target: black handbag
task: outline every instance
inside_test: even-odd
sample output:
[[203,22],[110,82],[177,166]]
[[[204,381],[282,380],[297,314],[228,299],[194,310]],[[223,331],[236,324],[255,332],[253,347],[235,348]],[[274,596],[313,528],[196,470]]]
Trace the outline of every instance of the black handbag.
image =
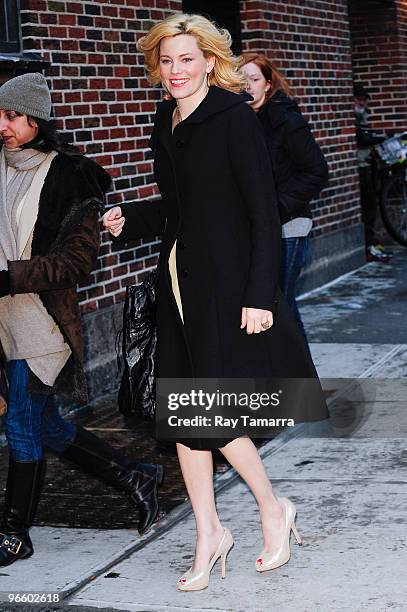
[[123,315],[122,343],[121,350],[124,369],[118,396],[119,409],[122,414],[128,416],[138,416],[151,420],[155,418],[156,403],[155,396],[156,361],[157,336],[156,325],[156,302],[158,279],[158,273],[155,268],[139,285],[127,286]]

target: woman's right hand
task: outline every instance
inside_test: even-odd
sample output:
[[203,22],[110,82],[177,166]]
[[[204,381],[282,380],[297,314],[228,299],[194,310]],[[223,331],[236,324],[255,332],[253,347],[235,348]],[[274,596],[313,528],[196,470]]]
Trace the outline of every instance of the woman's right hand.
[[111,209],[104,214],[102,218],[103,225],[114,237],[118,237],[122,231],[125,221],[125,217],[122,216],[122,212],[121,207],[117,206]]

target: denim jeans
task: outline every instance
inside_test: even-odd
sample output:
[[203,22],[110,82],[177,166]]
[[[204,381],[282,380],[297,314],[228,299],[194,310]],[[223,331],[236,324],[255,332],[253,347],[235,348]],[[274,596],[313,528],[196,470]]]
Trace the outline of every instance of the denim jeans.
[[5,432],[12,457],[18,461],[39,461],[43,455],[43,449],[47,448],[59,454],[63,452],[73,441],[76,431],[75,425],[63,419],[55,405],[53,396],[49,396],[37,394],[32,394],[28,391],[29,369],[26,360],[15,360],[7,363],[6,368],[9,384],[9,393],[8,408],[5,418]]
[[304,327],[301,318],[295,296],[296,283],[306,259],[309,243],[309,239],[306,235],[305,237],[291,237],[282,239],[283,249],[280,276],[280,287],[304,337],[307,339]]

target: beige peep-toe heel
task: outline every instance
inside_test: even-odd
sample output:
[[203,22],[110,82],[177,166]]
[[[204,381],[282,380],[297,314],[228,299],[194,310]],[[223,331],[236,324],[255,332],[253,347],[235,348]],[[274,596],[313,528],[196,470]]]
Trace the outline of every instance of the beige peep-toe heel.
[[234,543],[232,535],[227,528],[224,528],[224,533],[216,551],[210,560],[208,566],[203,570],[196,572],[192,572],[192,568],[180,577],[177,584],[177,588],[182,591],[198,591],[207,588],[209,584],[210,574],[213,567],[217,560],[221,557],[221,574],[222,578],[225,578],[226,572],[226,557]]
[[295,505],[287,498],[277,498],[284,510],[284,530],[285,530],[283,542],[277,551],[272,553],[263,553],[256,559],[255,566],[256,571],[263,572],[280,567],[289,561],[290,557],[290,535],[292,530],[298,544],[301,545],[302,541],[295,525],[296,511]]

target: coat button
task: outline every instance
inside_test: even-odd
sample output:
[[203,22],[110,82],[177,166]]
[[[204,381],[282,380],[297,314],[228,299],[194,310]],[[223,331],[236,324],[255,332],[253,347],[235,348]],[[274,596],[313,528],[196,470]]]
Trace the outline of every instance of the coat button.
[[183,278],[186,278],[188,276],[188,272],[184,269],[183,268],[180,272],[180,276]]
[[182,148],[184,146],[184,142],[181,140],[177,140],[176,143],[176,147],[178,148]]
[[180,250],[184,250],[185,248],[185,243],[181,241],[182,242],[177,242],[178,247]]

